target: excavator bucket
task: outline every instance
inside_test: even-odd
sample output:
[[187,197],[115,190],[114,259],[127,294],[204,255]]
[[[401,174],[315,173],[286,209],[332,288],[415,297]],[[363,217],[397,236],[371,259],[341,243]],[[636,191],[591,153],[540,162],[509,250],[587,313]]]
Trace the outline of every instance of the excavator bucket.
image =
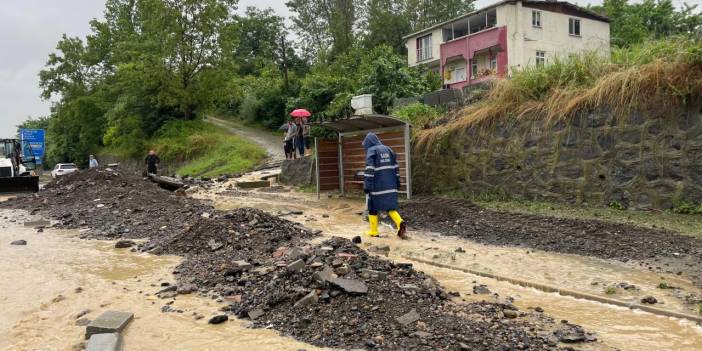
[[39,192],[39,176],[21,176],[19,177],[0,177],[0,193],[28,192]]

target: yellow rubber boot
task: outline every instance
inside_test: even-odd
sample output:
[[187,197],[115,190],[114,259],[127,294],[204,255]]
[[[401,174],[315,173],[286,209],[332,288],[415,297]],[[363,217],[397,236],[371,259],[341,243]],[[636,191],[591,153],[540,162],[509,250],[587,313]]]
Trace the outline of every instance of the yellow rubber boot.
[[378,226],[379,220],[377,215],[369,215],[368,218],[370,226],[370,230],[366,232],[367,235],[373,237],[377,237],[379,234],[378,230]]
[[393,210],[394,211],[389,211],[388,214],[391,218],[395,224],[397,229],[397,235],[401,238],[406,238],[405,234],[406,230],[406,224],[398,212]]

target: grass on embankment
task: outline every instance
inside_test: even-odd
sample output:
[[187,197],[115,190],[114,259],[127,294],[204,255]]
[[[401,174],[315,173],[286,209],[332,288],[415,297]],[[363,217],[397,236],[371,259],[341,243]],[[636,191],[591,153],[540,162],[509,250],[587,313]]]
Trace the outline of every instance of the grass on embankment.
[[237,136],[232,135],[217,127],[199,120],[194,121],[182,121],[170,122],[160,129],[150,144],[158,151],[162,162],[169,162],[183,165],[175,171],[179,176],[206,176],[210,177],[241,172],[252,168],[261,162],[266,156],[265,151],[257,144]]
[[563,59],[555,58],[542,67],[530,67],[515,72],[511,78],[496,81],[484,100],[466,107],[458,117],[444,125],[419,132],[415,141],[428,152],[443,138],[476,125],[489,127],[493,122],[514,119],[539,118],[548,123],[572,117],[579,111],[602,108],[611,108],[615,115],[623,117],[635,110],[651,111],[661,113],[675,108],[702,95],[702,40],[689,38],[669,38],[665,40],[651,41],[630,48],[614,49],[609,59],[594,53],[570,57]]
[[258,145],[246,139],[230,134],[219,128],[200,120],[191,121],[171,121],[163,125],[150,140],[140,141],[135,150],[127,148],[126,150],[114,149],[103,150],[102,155],[133,163],[138,167],[143,167],[143,158],[148,149],[155,149],[161,160],[161,172],[168,174],[176,173],[181,176],[203,176],[212,177],[224,174],[231,174],[246,171],[261,163],[266,156],[266,152]]

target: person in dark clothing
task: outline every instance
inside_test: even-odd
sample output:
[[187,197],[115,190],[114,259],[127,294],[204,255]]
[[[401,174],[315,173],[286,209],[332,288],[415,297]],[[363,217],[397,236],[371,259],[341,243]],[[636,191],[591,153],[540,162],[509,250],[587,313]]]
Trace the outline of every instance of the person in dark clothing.
[[156,154],[155,150],[150,150],[149,153],[145,159],[145,163],[147,167],[147,173],[150,174],[158,174],[158,168],[160,161],[160,159]]
[[396,154],[390,147],[383,145],[377,135],[372,132],[368,133],[362,144],[366,151],[366,167],[364,177],[364,191],[367,195],[368,217],[370,225],[370,230],[365,234],[374,237],[379,236],[378,227],[379,220],[378,215],[379,211],[387,211],[397,228],[397,235],[401,238],[405,240],[406,224],[398,212],[398,193],[401,185],[400,172]]
[[297,128],[296,130],[295,147],[296,147],[300,157],[304,157],[305,155],[305,144],[304,129],[302,123],[300,119],[296,119],[295,123]]

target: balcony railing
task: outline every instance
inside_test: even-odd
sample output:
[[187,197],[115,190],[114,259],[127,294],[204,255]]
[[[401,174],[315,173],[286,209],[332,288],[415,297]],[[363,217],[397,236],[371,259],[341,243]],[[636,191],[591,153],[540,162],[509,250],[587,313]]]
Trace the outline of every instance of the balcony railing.
[[430,47],[423,47],[425,48],[421,48],[417,49],[417,62],[420,62],[428,60],[433,58],[432,53],[432,48]]

